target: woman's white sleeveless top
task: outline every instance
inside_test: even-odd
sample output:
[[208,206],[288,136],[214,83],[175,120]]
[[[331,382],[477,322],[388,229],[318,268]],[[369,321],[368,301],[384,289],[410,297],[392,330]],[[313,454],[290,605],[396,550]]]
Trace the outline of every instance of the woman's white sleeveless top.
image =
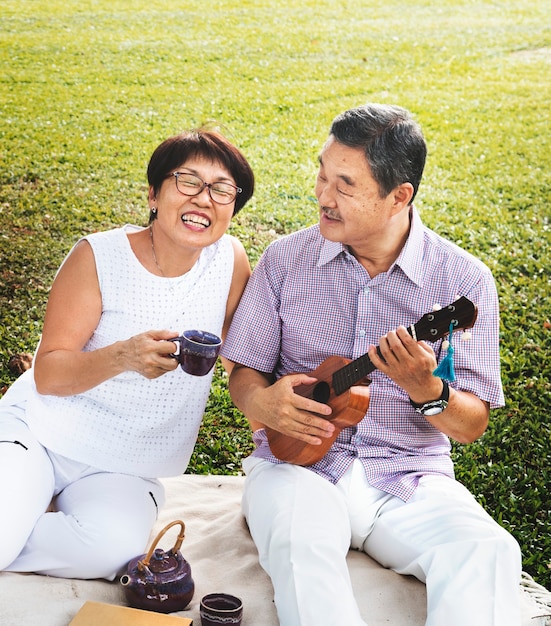
[[[212,373],[202,377],[188,375],[179,367],[154,380],[149,380],[136,372],[125,372],[81,394],[65,397],[42,395],[34,391],[27,405],[27,422],[42,444],[56,453],[103,470],[149,477],[175,476],[185,471],[192,453],[209,393]],[[99,325],[83,350],[91,351],[152,329],[174,330],[178,334],[187,329],[205,330],[221,336],[233,270],[233,248],[230,237],[225,235],[217,242],[202,250],[200,257],[191,270],[181,277],[165,278],[151,274],[139,262],[132,251],[127,235],[138,227],[125,227],[84,237],[93,248],[102,298],[102,313]]]

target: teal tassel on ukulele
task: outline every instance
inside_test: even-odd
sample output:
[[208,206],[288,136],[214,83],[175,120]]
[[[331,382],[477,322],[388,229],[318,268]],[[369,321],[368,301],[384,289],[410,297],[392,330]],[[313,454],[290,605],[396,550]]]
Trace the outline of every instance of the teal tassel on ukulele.
[[449,338],[447,342],[447,354],[438,366],[433,372],[434,375],[450,382],[455,381],[455,375],[453,359],[454,349],[451,344],[454,326],[452,322],[449,328]]

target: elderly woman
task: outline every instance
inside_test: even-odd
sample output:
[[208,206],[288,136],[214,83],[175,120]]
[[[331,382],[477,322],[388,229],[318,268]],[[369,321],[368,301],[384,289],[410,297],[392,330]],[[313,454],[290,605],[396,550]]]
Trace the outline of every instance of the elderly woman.
[[127,226],[86,236],[75,245],[57,273],[48,301],[42,336],[32,368],[17,380],[0,401],[0,569],[78,578],[113,578],[128,561],[143,551],[165,494],[158,478],[184,473],[192,453],[209,392],[213,372],[203,377],[186,374],[171,356],[178,347],[170,340],[186,329],[200,329],[224,337],[251,271],[243,245],[226,233],[232,218],[253,195],[254,174],[242,153],[217,132],[201,129],[169,138],[155,149],[148,166],[150,219],[148,227]]

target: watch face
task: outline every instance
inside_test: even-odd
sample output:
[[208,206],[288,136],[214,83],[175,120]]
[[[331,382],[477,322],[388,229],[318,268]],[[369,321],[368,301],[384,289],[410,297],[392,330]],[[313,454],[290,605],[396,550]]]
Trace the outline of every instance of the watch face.
[[418,409],[417,408],[418,412],[425,416],[433,416],[441,413],[447,408],[448,402],[444,400],[436,400],[438,401],[431,402],[424,405]]
[[433,416],[442,413],[445,407],[441,406],[433,406],[422,410],[422,414],[426,416]]

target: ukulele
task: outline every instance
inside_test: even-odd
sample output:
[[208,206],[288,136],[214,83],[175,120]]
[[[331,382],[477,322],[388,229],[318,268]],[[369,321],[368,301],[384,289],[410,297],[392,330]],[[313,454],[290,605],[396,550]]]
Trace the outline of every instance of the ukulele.
[[[369,358],[368,353],[353,360],[338,356],[330,356],[309,375],[317,379],[314,383],[296,386],[294,391],[298,394],[328,405],[332,408],[332,415],[323,417],[334,423],[335,429],[330,438],[322,438],[322,443],[318,445],[308,444],[293,437],[285,435],[269,427],[265,427],[271,451],[276,458],[294,464],[306,466],[311,465],[323,458],[343,428],[356,425],[366,414],[369,404],[369,380],[365,377],[376,369]],[[424,315],[418,322],[407,328],[410,335],[416,340],[426,340],[434,342],[448,334],[451,324],[454,330],[471,328],[477,319],[477,308],[467,297],[461,297],[451,304],[441,309]]]

